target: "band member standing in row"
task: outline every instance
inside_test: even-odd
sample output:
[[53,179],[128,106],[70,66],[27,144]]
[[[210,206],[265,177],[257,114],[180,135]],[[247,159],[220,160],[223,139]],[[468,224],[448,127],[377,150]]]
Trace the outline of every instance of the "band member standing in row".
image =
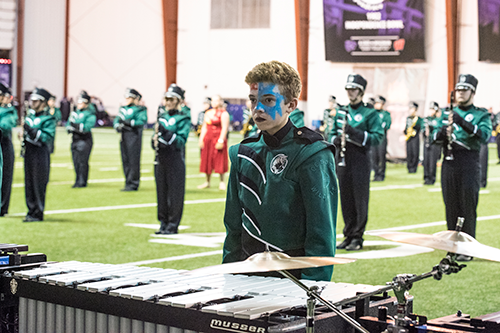
[[147,123],[147,108],[139,104],[142,96],[139,92],[134,89],[127,89],[125,95],[125,105],[120,108],[119,112],[114,121],[113,126],[117,132],[121,133],[120,145],[123,169],[125,177],[125,187],[120,191],[137,191],[140,183],[140,165],[142,145],[142,134],[144,125]]
[[493,117],[492,118],[492,124],[493,128],[492,135],[496,136],[495,137],[495,141],[497,146],[497,154],[498,160],[497,164],[500,164],[500,112],[499,112]]
[[1,148],[3,164],[2,170],[1,197],[1,205],[0,216],[3,216],[8,213],[8,208],[9,208],[15,160],[13,143],[12,142],[12,128],[15,127],[18,119],[17,111],[11,103],[12,97],[8,88],[0,83],[0,114]]
[[43,221],[43,214],[45,206],[46,188],[49,180],[50,166],[50,147],[53,142],[56,124],[55,119],[50,113],[48,105],[48,100],[52,95],[46,90],[42,88],[36,88],[30,96],[31,104],[31,108],[27,114],[23,127],[23,133],[25,145],[24,161],[25,181],[25,193],[28,212],[23,221],[26,222],[32,222]]
[[161,107],[152,141],[152,146],[156,153],[155,162],[155,174],[157,197],[158,220],[161,222],[160,228],[155,234],[177,234],[179,225],[182,217],[185,191],[185,177],[186,171],[185,160],[183,154],[190,130],[191,125],[191,121],[188,115],[181,113],[181,102],[184,97],[184,90],[178,86],[170,86],[165,95],[165,105]]
[[[59,107],[58,109],[55,105],[56,100],[56,96],[52,95],[48,101],[49,110],[49,114],[53,116],[54,117],[56,122],[56,126],[61,123],[62,118],[62,114]],[[54,134],[54,140],[52,141],[52,145],[50,146],[50,150],[51,154],[53,154],[55,150],[55,143],[56,137],[55,139],[56,131]]]
[[438,125],[439,118],[441,117],[440,113],[439,106],[436,102],[430,102],[430,115],[424,119],[424,136],[423,134],[424,142],[424,157],[423,161],[424,175],[424,185],[434,185],[436,178],[437,161],[439,160],[441,153],[441,149],[440,145],[432,144],[432,134]]
[[320,132],[322,132],[326,141],[331,142],[332,138],[331,135],[335,120],[337,109],[336,97],[330,94],[329,99],[329,103],[328,108],[323,111],[323,122],[320,128]]
[[[456,100],[458,105],[454,107],[449,117],[444,113],[440,127],[434,133],[434,140],[443,144],[444,158],[441,171],[441,184],[446,213],[446,217],[448,230],[455,230],[458,217],[464,217],[465,219],[462,231],[475,238],[477,212],[476,211],[479,197],[480,179],[479,151],[481,144],[487,142],[491,134],[492,126],[489,114],[486,109],[476,107],[473,103],[478,81],[472,74],[461,74],[455,87],[456,91]],[[472,257],[464,255],[458,255],[457,261],[471,261]],[[449,138],[451,138],[451,150],[447,148]],[[451,119],[451,125],[447,120]]]
[[377,145],[382,141],[384,133],[378,112],[362,102],[367,82],[360,74],[350,74],[345,87],[350,103],[347,110],[340,108],[337,112],[337,120],[333,130],[335,134],[334,142],[338,152],[336,158],[337,164],[336,168],[340,191],[342,212],[345,225],[343,233],[346,239],[336,248],[354,251],[363,249],[363,236],[367,223],[371,166],[369,154],[370,147]]
[[422,128],[423,124],[423,120],[417,115],[418,107],[419,105],[415,102],[409,102],[409,110],[410,114],[406,120],[406,126],[404,132],[406,140],[407,164],[407,168],[409,173],[416,173],[417,171],[419,161],[420,139],[420,132]]
[[72,140],[71,149],[76,179],[73,188],[79,188],[86,187],[87,185],[89,170],[89,159],[93,144],[93,140],[91,130],[95,125],[96,121],[96,111],[94,107],[90,102],[91,98],[86,91],[81,91],[81,92],[77,100],[77,107],[75,111],[72,111],[68,119],[67,128],[68,133],[72,134]]
[[384,181],[385,177],[386,165],[387,141],[387,132],[390,128],[392,123],[391,115],[388,111],[384,110],[384,106],[387,100],[382,96],[378,95],[374,101],[374,107],[378,112],[381,121],[381,125],[383,129],[384,133],[383,139],[379,145],[372,147],[372,164],[374,171],[374,181]]
[[[257,65],[247,74],[245,81],[249,86],[249,97],[252,102],[252,115],[261,132],[230,148],[231,168],[229,179],[224,221],[227,232],[223,252],[223,263],[229,263],[244,260],[254,254],[268,250],[283,252],[291,256],[335,256],[335,243],[338,191],[335,173],[335,164],[332,145],[324,142],[321,135],[307,128],[296,128],[289,119],[289,114],[296,108],[301,88],[301,82],[297,71],[286,63],[272,61]],[[331,281],[333,266],[295,270],[289,272],[299,278],[305,279]]]

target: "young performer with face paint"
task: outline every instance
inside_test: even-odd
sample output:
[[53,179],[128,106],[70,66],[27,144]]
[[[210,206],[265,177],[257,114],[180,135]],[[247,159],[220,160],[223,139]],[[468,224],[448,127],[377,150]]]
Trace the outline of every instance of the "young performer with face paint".
[[[246,139],[229,149],[231,164],[224,221],[227,232],[224,245],[223,262],[228,263],[244,260],[252,255],[266,250],[284,252],[291,256],[334,256],[335,250],[338,190],[335,172],[334,147],[324,141],[321,135],[309,129],[295,127],[289,119],[290,113],[296,109],[301,88],[301,82],[298,73],[287,64],[276,61],[258,64],[247,75],[245,81],[250,87],[250,95],[252,116],[261,133]],[[298,270],[291,273],[300,278],[316,280],[330,280],[333,270],[333,266],[319,268]]]

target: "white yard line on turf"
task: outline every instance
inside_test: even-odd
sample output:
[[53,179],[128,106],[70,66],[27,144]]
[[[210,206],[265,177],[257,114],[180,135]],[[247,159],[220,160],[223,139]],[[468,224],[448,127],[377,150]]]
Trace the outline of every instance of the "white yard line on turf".
[[126,263],[123,265],[134,265],[132,266],[144,265],[162,262],[181,260],[188,259],[196,258],[200,257],[216,255],[222,254],[222,250],[217,250],[215,251],[205,252],[201,253],[197,253],[165,258],[148,260]]

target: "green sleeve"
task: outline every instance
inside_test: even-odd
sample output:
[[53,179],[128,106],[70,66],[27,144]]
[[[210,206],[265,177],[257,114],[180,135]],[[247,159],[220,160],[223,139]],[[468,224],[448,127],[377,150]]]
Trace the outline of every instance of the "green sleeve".
[[485,112],[485,114],[481,117],[480,121],[477,126],[481,130],[480,141],[482,144],[487,143],[491,135],[491,133],[493,129],[491,119],[489,113]]
[[90,113],[84,118],[83,127],[83,132],[90,132],[91,130],[95,125],[97,119],[96,118],[96,114],[94,113]]
[[16,126],[17,120],[17,113],[15,109],[10,109],[0,115],[0,130],[4,132],[9,132],[13,129],[12,128]]
[[54,117],[50,116],[44,121],[43,125],[39,128],[40,134],[38,140],[38,141],[46,143],[53,141],[53,140],[55,136],[56,122]]
[[387,111],[386,111],[384,116],[384,120],[386,124],[384,129],[386,130],[384,131],[388,131],[390,128],[392,124],[392,119],[390,113]]
[[182,149],[185,145],[187,141],[189,134],[191,126],[191,122],[189,117],[186,117],[181,120],[177,130],[175,134],[176,134],[176,137],[174,141],[175,144],[178,149]]
[[119,114],[114,118],[113,123],[113,127],[116,129],[117,126],[123,121],[120,116],[120,114]]
[[304,112],[297,109],[295,109],[290,115],[290,119],[294,126],[295,125],[297,127],[303,127],[305,126],[304,119]]
[[62,114],[60,108],[55,108],[54,117],[56,121],[56,124],[62,120]]
[[191,122],[191,110],[188,106],[184,105],[181,108],[181,113],[188,116]]
[[384,131],[381,124],[381,120],[377,113],[378,112],[372,112],[370,117],[368,120],[368,128],[366,132],[367,136],[365,145],[370,146],[375,146],[379,144],[383,139],[384,135]]
[[142,106],[141,106],[137,112],[136,112],[132,123],[130,124],[134,127],[143,127],[147,122],[147,108]]
[[417,128],[415,129],[421,130],[424,126],[424,119],[420,117],[418,117],[418,119],[415,127]]
[[[338,188],[335,170],[335,163],[333,154],[330,149],[324,149],[309,158],[302,164],[298,170],[298,174],[300,174],[300,186],[306,214],[306,225],[305,256],[327,256],[332,257],[335,255],[336,243],[336,231],[338,196]],[[321,268],[305,269],[302,270],[302,279],[315,280],[330,281],[333,271],[333,266],[326,266]]]
[[226,203],[224,218],[224,223],[226,230],[226,236],[223,249],[223,263],[228,263],[242,260],[242,248],[241,244],[242,222],[241,220],[242,208],[239,201],[237,184],[238,184],[238,175],[237,160],[238,145],[230,147],[229,151],[229,155],[231,163],[231,167],[229,177],[227,190]]

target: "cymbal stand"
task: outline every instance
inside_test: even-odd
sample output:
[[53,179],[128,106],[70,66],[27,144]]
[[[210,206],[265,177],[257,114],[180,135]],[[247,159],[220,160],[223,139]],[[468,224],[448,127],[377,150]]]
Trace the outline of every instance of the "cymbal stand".
[[[317,293],[317,287],[314,286],[310,288],[305,285],[296,278],[291,274],[284,270],[279,270],[278,272],[289,279],[301,288],[306,291],[309,298],[307,304],[307,312],[306,333],[312,333],[314,330],[313,323],[314,313],[314,309],[315,301],[318,300],[319,301],[330,309],[345,320],[350,324],[357,330],[364,333],[370,333],[369,331],[362,327],[359,323],[336,307],[335,305],[322,297]],[[313,327],[307,327],[310,323]]]

